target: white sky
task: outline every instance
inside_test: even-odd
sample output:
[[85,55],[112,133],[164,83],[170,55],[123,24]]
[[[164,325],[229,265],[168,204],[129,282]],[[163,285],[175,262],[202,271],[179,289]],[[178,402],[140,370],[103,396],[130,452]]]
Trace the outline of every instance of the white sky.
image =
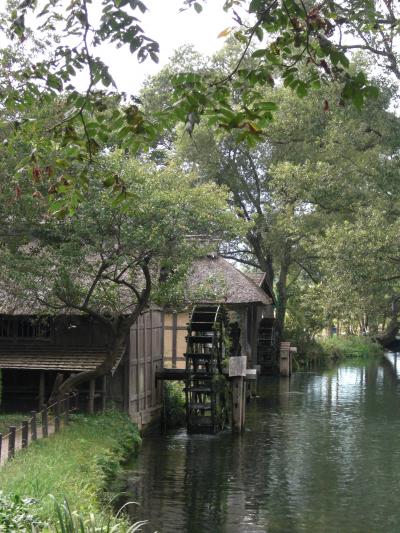
[[143,63],[139,64],[135,55],[131,55],[127,47],[117,50],[110,46],[102,47],[101,54],[102,59],[108,64],[119,90],[135,94],[147,76],[154,74],[167,63],[174,50],[185,44],[193,44],[198,51],[207,55],[211,54],[223,46],[225,39],[216,37],[221,31],[232,24],[231,16],[223,11],[224,0],[209,0],[203,6],[203,12],[198,14],[192,9],[179,13],[184,0],[143,0],[149,11],[140,16],[142,27],[146,35],[156,40],[160,45],[160,60],[157,65],[149,59]]

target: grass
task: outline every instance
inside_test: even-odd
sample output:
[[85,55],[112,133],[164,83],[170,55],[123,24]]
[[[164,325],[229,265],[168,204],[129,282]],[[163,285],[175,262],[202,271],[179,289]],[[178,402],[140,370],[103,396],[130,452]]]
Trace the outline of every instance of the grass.
[[27,414],[19,413],[0,413],[0,432],[3,436],[9,433],[9,427],[14,426],[19,427],[23,421],[29,419],[31,415]]
[[328,364],[341,360],[348,359],[363,359],[373,357],[379,357],[383,355],[383,348],[378,344],[367,337],[351,336],[334,336],[326,338],[318,339],[317,340],[299,345],[299,353],[296,359],[298,367],[305,367]]
[[[68,501],[68,512],[75,517],[77,521],[99,523],[117,527],[114,531],[128,531],[123,519],[119,521],[113,517],[111,505],[107,505],[107,496],[112,488],[112,482],[121,471],[121,464],[127,457],[138,449],[140,439],[136,426],[122,413],[111,411],[102,414],[87,416],[79,415],[74,417],[72,423],[59,434],[32,444],[28,449],[20,452],[0,470],[0,486],[4,495],[14,501],[35,499],[33,514],[40,520],[54,524],[59,523],[59,513],[54,501],[58,502],[58,510],[62,508],[64,501]],[[75,530],[92,531],[88,528]],[[104,528],[97,531],[112,531]],[[57,529],[48,529],[48,531],[57,531]]]
[[319,341],[320,345],[327,356],[333,359],[354,358],[362,358],[379,356],[383,354],[383,350],[381,346],[371,340],[367,337],[351,336],[333,336]]

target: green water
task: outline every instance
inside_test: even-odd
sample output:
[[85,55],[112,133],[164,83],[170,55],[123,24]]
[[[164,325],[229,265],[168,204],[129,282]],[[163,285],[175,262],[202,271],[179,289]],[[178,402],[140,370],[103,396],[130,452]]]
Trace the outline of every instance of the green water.
[[144,439],[141,455],[129,477],[130,496],[141,504],[132,508],[132,517],[151,520],[144,532],[174,533],[333,532],[381,533],[400,532],[400,383],[394,370],[388,363],[374,361],[363,364],[344,364],[332,370],[312,373],[298,373],[290,379],[265,379],[259,385],[259,395],[247,409],[247,430],[241,437],[233,437],[228,431],[215,436],[187,436],[185,431],[177,431],[164,436],[156,435]]

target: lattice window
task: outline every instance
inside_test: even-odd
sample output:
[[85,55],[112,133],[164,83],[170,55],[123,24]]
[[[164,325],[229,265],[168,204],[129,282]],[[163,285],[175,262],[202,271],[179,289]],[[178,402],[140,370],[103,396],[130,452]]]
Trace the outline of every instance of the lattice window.
[[40,339],[49,338],[51,335],[51,331],[50,322],[43,320],[37,320],[26,317],[27,318],[11,317],[4,316],[0,318],[0,338],[27,338],[32,339],[36,338]]
[[50,331],[50,326],[47,322],[41,321],[37,321],[29,319],[19,319],[17,322],[17,326],[16,330],[18,338],[46,338],[50,337],[51,329]]
[[6,338],[13,337],[15,332],[14,321],[12,318],[8,318],[2,317],[4,318],[0,318],[0,338]]

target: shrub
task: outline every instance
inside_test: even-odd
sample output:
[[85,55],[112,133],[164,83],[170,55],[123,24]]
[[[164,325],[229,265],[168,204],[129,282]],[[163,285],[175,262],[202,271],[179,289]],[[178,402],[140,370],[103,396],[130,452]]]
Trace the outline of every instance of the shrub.
[[10,497],[0,491],[0,531],[13,532],[42,531],[45,526],[45,523],[37,518],[36,513],[36,509],[37,501],[29,498],[22,498],[17,495]]
[[186,414],[185,399],[184,386],[182,382],[172,381],[164,383],[164,421],[167,427],[174,428],[184,426],[186,421]]

